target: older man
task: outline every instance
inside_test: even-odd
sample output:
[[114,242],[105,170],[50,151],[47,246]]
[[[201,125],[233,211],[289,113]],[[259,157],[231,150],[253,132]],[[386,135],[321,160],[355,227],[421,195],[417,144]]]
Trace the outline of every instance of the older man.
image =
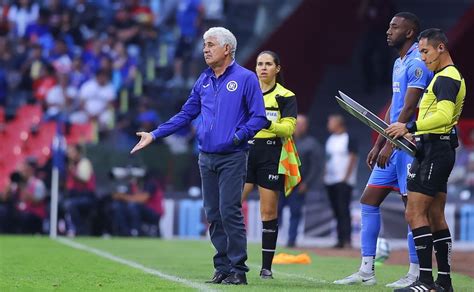
[[200,76],[194,85],[190,95],[180,112],[151,132],[139,132],[140,142],[130,151],[133,153],[143,148],[156,139],[170,135],[188,124],[200,114],[201,121],[197,130],[199,145],[199,164],[201,175],[205,213],[210,226],[210,238],[217,251],[214,257],[215,274],[208,283],[247,284],[246,274],[248,267],[244,264],[247,258],[246,243],[246,235],[241,208],[242,189],[245,181],[248,152],[248,142],[259,130],[268,125],[262,95],[257,78],[254,73],[238,65],[234,60],[237,42],[234,35],[227,29],[220,27],[212,27],[203,36],[204,42],[203,51],[205,61],[209,67]]

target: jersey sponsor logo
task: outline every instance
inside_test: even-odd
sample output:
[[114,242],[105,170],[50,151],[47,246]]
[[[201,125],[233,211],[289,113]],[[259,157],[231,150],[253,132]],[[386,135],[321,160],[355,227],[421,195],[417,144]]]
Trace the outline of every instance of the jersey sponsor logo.
[[393,93],[394,93],[398,92],[397,93],[401,92],[400,87],[400,82],[393,82]]
[[407,177],[410,179],[414,179],[416,175],[416,173],[411,173],[411,163],[410,163],[408,164],[407,165]]
[[269,174],[268,179],[270,181],[277,181],[279,179],[279,175],[277,175]]
[[235,91],[238,87],[238,85],[236,81],[229,81],[226,86],[227,90],[231,92]]
[[203,85],[203,88],[206,88],[211,84],[209,83],[205,85]]
[[418,80],[419,79],[423,76],[423,70],[419,67],[418,66],[415,70],[415,76]]

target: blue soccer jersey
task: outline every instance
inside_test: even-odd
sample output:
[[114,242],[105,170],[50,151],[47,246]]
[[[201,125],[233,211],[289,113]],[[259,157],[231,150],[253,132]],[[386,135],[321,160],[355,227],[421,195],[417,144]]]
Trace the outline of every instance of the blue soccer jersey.
[[[421,59],[418,49],[418,44],[414,43],[403,58],[397,58],[394,64],[392,77],[393,83],[393,91],[390,115],[390,123],[397,122],[404,105],[406,92],[409,87],[424,89],[428,86],[434,74],[429,70]],[[407,194],[406,184],[407,172],[413,159],[410,155],[403,151],[399,150],[394,150],[390,158],[388,166],[385,169],[375,166],[368,181],[367,186],[375,188],[388,188],[399,192],[403,195]]]

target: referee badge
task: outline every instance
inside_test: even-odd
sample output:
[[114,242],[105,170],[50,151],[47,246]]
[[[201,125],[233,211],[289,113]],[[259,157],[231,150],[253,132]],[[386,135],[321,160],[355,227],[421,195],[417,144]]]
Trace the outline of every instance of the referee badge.
[[419,67],[415,69],[415,76],[418,80],[419,79],[421,78],[423,74],[423,70]]

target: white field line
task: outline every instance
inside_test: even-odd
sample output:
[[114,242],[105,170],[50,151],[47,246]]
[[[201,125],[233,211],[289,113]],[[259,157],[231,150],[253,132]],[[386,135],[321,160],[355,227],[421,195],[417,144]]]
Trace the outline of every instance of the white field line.
[[73,241],[68,239],[62,238],[57,238],[56,241],[73,248],[91,253],[118,263],[140,270],[144,272],[158,277],[164,279],[174,282],[180,283],[192,288],[202,291],[209,292],[219,290],[210,289],[208,286],[179,277],[167,274],[155,269],[149,268],[142,265],[138,263],[116,256],[104,251],[82,244]]
[[[283,272],[276,270],[273,268],[272,267],[272,272],[275,274],[279,274],[286,277],[293,278],[297,278],[305,280],[310,282],[321,283],[329,283],[326,281],[321,279],[315,278],[308,276],[300,274]],[[261,267],[260,265],[252,263],[248,263],[246,264],[256,269],[260,269]]]

